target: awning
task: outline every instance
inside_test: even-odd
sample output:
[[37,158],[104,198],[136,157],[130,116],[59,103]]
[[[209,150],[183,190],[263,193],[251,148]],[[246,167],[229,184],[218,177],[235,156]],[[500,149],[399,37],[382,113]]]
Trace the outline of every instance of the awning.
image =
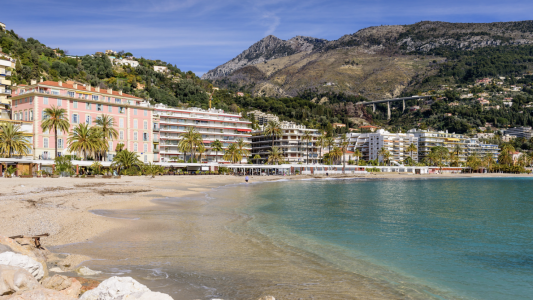
[[446,138],[446,141],[457,141],[457,142],[461,140],[457,138]]
[[83,94],[92,95],[92,93],[87,92],[77,91],[78,94]]
[[246,132],[250,132],[253,130],[249,129],[237,129],[237,131]]

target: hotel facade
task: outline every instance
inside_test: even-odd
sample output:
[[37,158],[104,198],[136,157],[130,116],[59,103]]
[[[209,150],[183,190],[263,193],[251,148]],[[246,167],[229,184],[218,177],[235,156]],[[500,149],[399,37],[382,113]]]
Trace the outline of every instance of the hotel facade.
[[[73,83],[46,81],[37,83],[33,80],[31,85],[14,87],[12,98],[12,119],[16,121],[32,122],[34,137],[32,141],[33,145],[33,159],[54,159],[55,145],[57,143],[58,156],[69,154],[67,140],[74,127],[81,123],[94,126],[98,117],[104,114],[111,116],[114,120],[114,126],[119,134],[119,138],[109,141],[108,152],[106,160],[113,160],[117,144],[122,143],[125,149],[139,153],[142,162],[154,162],[153,147],[153,108],[143,99],[117,91]],[[65,108],[70,126],[69,132],[58,132],[57,142],[53,133],[41,130],[41,124],[47,117],[43,110],[52,107]]]
[[[159,152],[160,162],[169,162],[179,160],[189,160],[191,155],[189,152],[185,158],[184,153],[179,150],[178,145],[181,135],[191,128],[195,128],[202,136],[206,151],[202,156],[204,162],[227,162],[223,159],[224,151],[231,145],[241,139],[248,145],[247,150],[251,151],[251,127],[252,123],[242,118],[241,114],[230,114],[218,109],[211,109],[205,110],[197,107],[183,108],[175,108],[167,106],[163,104],[156,104],[154,107],[154,138],[159,141],[159,149],[155,148],[155,152]],[[215,140],[219,140],[222,144],[224,150],[216,152],[212,150],[211,145]],[[244,156],[241,162],[247,162],[247,158]]]
[[354,152],[358,149],[362,153],[362,157],[359,158],[367,161],[377,159],[383,161],[382,157],[378,154],[383,147],[391,153],[391,161],[402,162],[408,157],[412,157],[415,162],[418,162],[418,151],[409,152],[407,149],[412,143],[418,148],[418,139],[414,134],[398,133],[391,133],[382,129],[380,129],[373,133],[351,133],[346,135],[349,139],[348,151]]

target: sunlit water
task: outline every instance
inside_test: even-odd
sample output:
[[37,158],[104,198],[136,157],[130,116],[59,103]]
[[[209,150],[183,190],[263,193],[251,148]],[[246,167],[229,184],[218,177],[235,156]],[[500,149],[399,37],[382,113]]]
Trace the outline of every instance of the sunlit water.
[[[56,251],[87,254],[105,260],[94,260],[88,266],[104,271],[103,278],[113,275],[134,277],[154,290],[169,293],[177,299],[209,299],[215,297],[227,299],[256,299],[266,291],[279,294],[281,299],[299,299],[301,294],[314,299],[376,298],[386,299],[455,299],[533,299],[533,181],[529,179],[494,178],[488,179],[387,180],[329,180],[287,181],[239,185],[217,189],[197,198],[157,200],[162,206],[140,211],[99,211],[94,213],[108,217],[130,219],[132,227],[91,243],[58,247]],[[355,294],[363,287],[397,291],[368,296]],[[361,278],[371,278],[360,286]]]
[[246,211],[256,217],[252,225],[259,231],[271,237],[316,254],[335,263],[343,269],[361,265],[353,263],[360,260],[370,263],[370,267],[352,271],[385,279],[394,284],[399,283],[415,286],[431,295],[447,298],[484,299],[533,299],[533,181],[529,179],[496,178],[492,179],[391,180],[368,180],[362,181],[348,180],[293,182],[281,182],[255,188],[256,197]]

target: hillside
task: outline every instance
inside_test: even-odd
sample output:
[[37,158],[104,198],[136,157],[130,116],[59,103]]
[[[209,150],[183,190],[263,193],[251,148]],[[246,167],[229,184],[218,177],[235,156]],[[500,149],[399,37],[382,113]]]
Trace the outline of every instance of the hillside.
[[410,25],[382,26],[365,28],[353,34],[346,35],[334,41],[298,37],[285,41],[269,36],[255,44],[232,60],[206,73],[202,78],[211,80],[216,85],[257,95],[278,96],[295,96],[306,90],[312,90],[321,93],[331,92],[365,96],[370,99],[381,99],[411,92],[421,86],[426,78],[439,74],[443,64],[457,58],[452,55],[457,51],[470,51],[484,48],[529,46],[533,45],[533,21],[489,23],[465,23],[421,22]]

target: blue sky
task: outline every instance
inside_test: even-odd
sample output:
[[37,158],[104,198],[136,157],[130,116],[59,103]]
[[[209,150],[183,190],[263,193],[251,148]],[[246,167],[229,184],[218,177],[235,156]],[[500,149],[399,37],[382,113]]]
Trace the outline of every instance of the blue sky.
[[349,1],[332,0],[328,1],[310,0],[306,1],[276,0],[257,1],[155,0],[60,1],[56,0],[4,0],[1,6],[0,22],[6,23],[8,29],[13,29],[24,38],[32,37],[49,46],[68,50],[72,55],[84,55],[108,49],[131,51],[135,56],[161,60],[174,64],[184,71],[191,70],[199,75],[231,59],[265,36],[272,34],[282,39],[289,39],[297,35],[301,35],[334,40],[368,26],[409,24],[424,20],[458,22],[484,22],[515,21],[532,19],[533,1],[454,0],[442,1],[357,0]]

